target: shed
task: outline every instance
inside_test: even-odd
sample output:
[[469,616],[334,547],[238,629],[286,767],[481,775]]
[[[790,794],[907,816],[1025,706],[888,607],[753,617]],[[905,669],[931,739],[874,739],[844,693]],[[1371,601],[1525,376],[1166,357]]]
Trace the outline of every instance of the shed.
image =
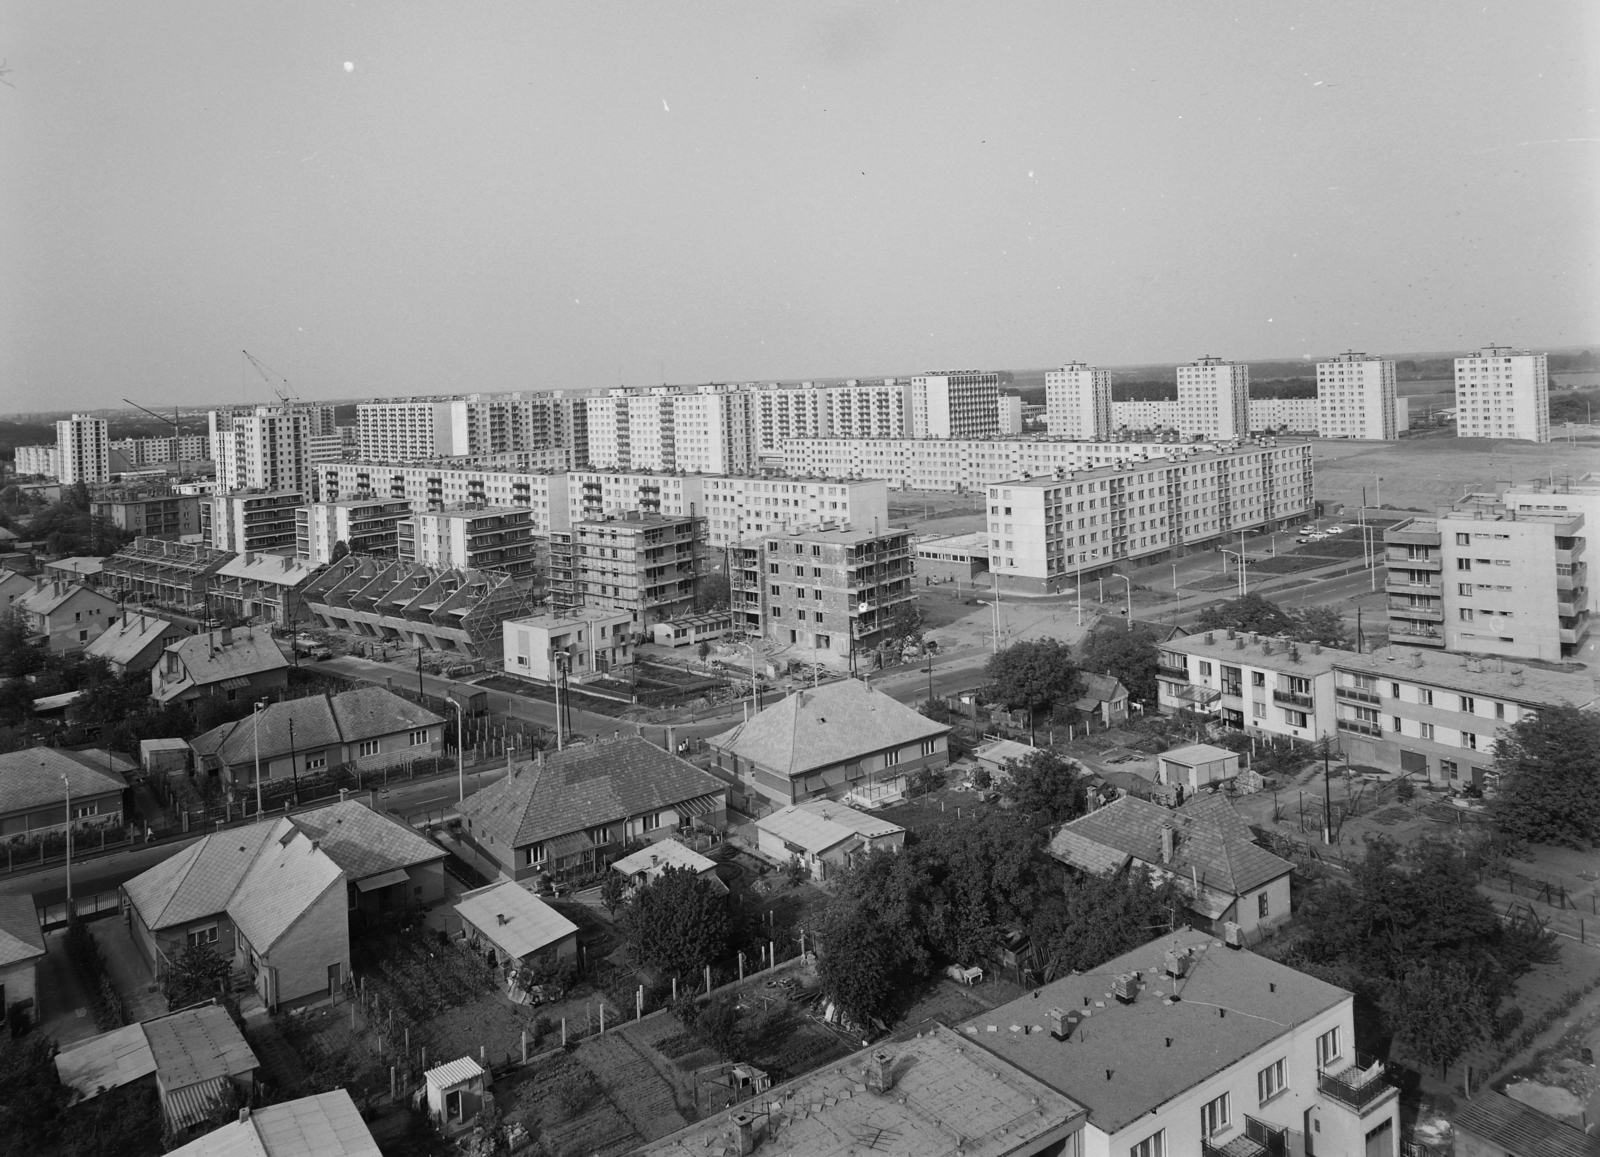
[[188,771],[189,767],[190,746],[182,738],[157,738],[140,740],[140,767],[146,776]]
[[835,868],[847,865],[856,854],[882,848],[897,850],[904,842],[905,828],[834,801],[823,799],[789,805],[757,820],[758,849],[769,857],[780,862],[796,859],[818,878],[824,878],[830,866]]
[[46,952],[32,895],[25,894],[0,896],[0,1013],[8,1019],[15,1014],[24,1024],[37,1020],[37,965]]
[[484,1070],[477,1061],[467,1055],[425,1072],[425,1090],[429,1116],[444,1134],[448,1135],[466,1128],[478,1115],[484,1104],[487,1077]]
[[461,918],[469,943],[485,951],[499,963],[527,963],[536,958],[552,962],[574,957],[577,951],[577,926],[517,883],[507,881],[465,893],[454,909]]
[[631,885],[637,886],[654,879],[668,868],[685,868],[713,881],[720,892],[726,893],[727,887],[715,874],[716,862],[672,839],[663,839],[618,860],[611,865],[611,870],[627,878]]
[[100,1093],[152,1077],[156,1071],[156,1061],[142,1024],[132,1024],[72,1044],[58,1052],[54,1061],[61,1084],[71,1089],[83,1100],[91,1099]]
[[1462,1157],[1499,1157],[1513,1153],[1521,1157],[1600,1157],[1600,1139],[1588,1135],[1575,1125],[1488,1088],[1451,1114],[1456,1136],[1455,1150]]
[[1158,758],[1159,782],[1171,786],[1181,786],[1188,792],[1237,778],[1239,771],[1238,755],[1226,749],[1208,744],[1197,744],[1162,753]]
[[983,745],[974,750],[973,755],[979,765],[990,771],[991,775],[1007,775],[1005,765],[1009,760],[1024,761],[1032,757],[1038,749],[1013,740],[997,739]]
[[181,1011],[146,1022],[142,1026],[155,1062],[158,1092],[169,1129],[175,1133],[205,1122],[220,1106],[229,1105],[235,1090],[239,1100],[248,1103],[258,1065],[257,1058],[225,1009],[215,1004]]

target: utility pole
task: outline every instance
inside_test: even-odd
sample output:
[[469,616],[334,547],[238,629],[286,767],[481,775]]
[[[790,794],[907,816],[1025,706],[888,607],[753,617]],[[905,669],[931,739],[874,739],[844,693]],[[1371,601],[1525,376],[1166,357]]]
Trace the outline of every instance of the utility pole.
[[294,803],[298,806],[298,779],[297,772],[293,720],[291,715],[288,721],[290,752],[290,766],[293,785],[293,795]]
[[70,782],[65,774],[60,775],[65,791],[66,885],[66,908],[68,919],[71,919],[73,910],[71,868],[72,818],[70,792]]
[[255,780],[257,811],[257,823],[262,819],[262,794],[259,740],[259,725],[261,713],[265,705],[265,700],[259,700],[255,703],[252,715],[255,771]]
[[423,665],[422,661],[423,653],[421,646],[417,646],[417,673],[419,702],[419,706],[424,695],[423,676]]
[[1324,767],[1324,845],[1330,844],[1332,839],[1331,811],[1330,764],[1330,745],[1328,737],[1325,733],[1322,739],[1322,751]]

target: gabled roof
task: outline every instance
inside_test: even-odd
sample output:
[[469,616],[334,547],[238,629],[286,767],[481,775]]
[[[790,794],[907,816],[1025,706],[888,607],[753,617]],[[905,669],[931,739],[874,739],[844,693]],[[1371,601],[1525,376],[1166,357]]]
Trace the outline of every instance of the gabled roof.
[[261,850],[287,820],[274,823],[259,823],[212,833],[125,883],[122,889],[151,931],[178,926],[223,912]]
[[346,800],[328,806],[292,815],[291,822],[300,830],[319,842],[322,850],[343,870],[352,882],[385,872],[443,859],[447,855],[444,850],[406,825],[374,811],[357,800]]
[[510,847],[518,847],[646,813],[662,811],[725,790],[723,781],[664,751],[640,737],[628,736],[612,741],[543,754],[543,760],[514,765],[509,774],[460,803],[457,811]]
[[342,735],[348,743],[394,734],[401,731],[444,723],[443,718],[408,700],[381,687],[364,687],[340,693],[332,697],[332,706]]
[[[1292,865],[1252,843],[1250,830],[1222,796],[1201,797],[1175,811],[1128,795],[1065,825],[1052,840],[1049,850],[1056,859],[1082,870],[1099,872],[1129,856],[1146,864],[1169,871],[1186,883],[1197,879],[1205,889],[1237,896],[1292,871]],[[1175,840],[1172,862],[1162,863],[1162,827],[1174,828]]]
[[[268,842],[252,864],[228,904],[228,914],[256,952],[267,952],[330,887],[342,880],[342,872],[333,859],[316,847],[314,841],[283,818],[273,825],[275,838]],[[345,902],[341,893],[341,908]]]
[[182,665],[182,674],[168,681],[162,663],[156,667],[157,683],[154,696],[164,701],[191,687],[214,684],[230,678],[243,677],[288,667],[289,662],[265,629],[261,632],[234,630],[230,642],[223,646],[220,632],[213,631],[187,637],[167,646],[165,654],[177,653]]
[[905,831],[902,827],[834,801],[812,800],[786,806],[758,819],[755,823],[759,829],[804,848],[812,854],[819,854],[857,837],[878,838]]
[[843,680],[815,688],[800,689],[736,727],[708,741],[712,746],[789,777],[853,761],[872,753],[948,733],[950,729],[858,680]]
[[1491,1089],[1481,1093],[1455,1111],[1452,1123],[1458,1131],[1469,1132],[1518,1157],[1600,1157],[1600,1138],[1592,1137],[1581,1130],[1548,1114]]
[[44,955],[46,950],[39,924],[37,912],[30,894],[0,896],[0,967],[8,966],[35,957]]
[[135,1023],[70,1044],[58,1053],[54,1060],[60,1082],[84,1099],[91,1099],[102,1089],[115,1089],[155,1072],[155,1059],[142,1025]]
[[62,581],[50,582],[22,597],[20,601],[22,608],[32,614],[47,615],[60,608],[80,595],[88,596],[112,607],[116,605],[114,601],[86,585]]
[[234,578],[286,586],[294,586],[312,577],[317,569],[304,560],[293,556],[260,552],[248,552],[235,556],[223,564],[215,573],[219,578]]
[[141,614],[125,614],[119,621],[88,643],[84,650],[87,656],[101,658],[110,663],[124,665],[136,660],[149,648],[161,641],[164,636],[178,632],[178,628],[166,621]]
[[225,767],[253,761],[256,753],[256,728],[260,729],[259,748],[262,759],[376,738],[443,723],[443,718],[379,686],[341,692],[331,697],[320,695],[271,703],[259,712],[219,726],[195,738],[190,744],[199,756],[213,756]]
[[454,907],[461,918],[511,957],[521,959],[577,933],[578,927],[557,911],[517,883],[508,881],[466,893]]
[[1090,700],[1096,704],[1126,697],[1128,692],[1125,686],[1115,676],[1089,672],[1078,672],[1077,681],[1080,698]]
[[[73,796],[84,798],[126,789],[126,781],[116,773],[89,767],[56,749],[37,747],[0,754],[0,814],[45,807],[63,803],[68,787]],[[66,786],[61,781],[64,774],[67,779]]]
[[340,1089],[254,1110],[247,1119],[229,1123],[169,1153],[167,1157],[381,1157],[381,1152],[347,1091]]

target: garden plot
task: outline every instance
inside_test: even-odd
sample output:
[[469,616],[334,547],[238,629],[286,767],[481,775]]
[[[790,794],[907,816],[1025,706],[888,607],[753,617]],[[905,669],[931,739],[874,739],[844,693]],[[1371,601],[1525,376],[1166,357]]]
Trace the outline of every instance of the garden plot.
[[496,1102],[507,1124],[521,1124],[535,1140],[541,1141],[551,1157],[609,1157],[629,1151],[644,1140],[589,1068],[564,1051],[558,1051],[527,1069],[495,1083]]

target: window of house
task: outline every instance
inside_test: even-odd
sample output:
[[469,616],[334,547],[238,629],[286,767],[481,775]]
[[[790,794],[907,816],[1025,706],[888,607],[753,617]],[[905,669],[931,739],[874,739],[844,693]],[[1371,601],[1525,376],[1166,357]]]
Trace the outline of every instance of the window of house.
[[327,758],[326,751],[318,751],[316,752],[308,752],[305,758],[305,770],[309,771],[325,769],[327,765]]
[[1452,760],[1441,760],[1440,766],[1442,774],[1449,779],[1455,779],[1459,778],[1459,768],[1457,763]]
[[547,858],[546,847],[544,843],[536,843],[525,848],[525,865],[530,866],[545,862]]
[[379,753],[380,740],[376,739],[362,740],[359,745],[358,754],[363,757],[375,755]]
[[1281,1093],[1286,1089],[1286,1061],[1281,1058],[1258,1072],[1258,1099],[1263,1105]]
[[1230,1104],[1229,1094],[1224,1093],[1202,1106],[1201,1113],[1201,1131],[1204,1138],[1209,1139],[1231,1127]]
[[641,822],[641,829],[646,832],[658,830],[660,826],[661,822],[659,813],[651,813],[642,817]]
[[1269,899],[1267,891],[1262,891],[1258,896],[1258,918],[1263,919],[1267,918],[1269,913]]
[[1333,1061],[1342,1057],[1340,1035],[1340,1029],[1336,1026],[1317,1037],[1316,1048],[1317,1061],[1319,1068],[1325,1068]]
[[215,945],[218,941],[218,927],[215,923],[208,925],[191,929],[186,932],[187,946],[192,948],[207,945]]
[[428,731],[425,729],[411,731],[409,734],[409,744],[412,746],[420,746],[428,743]]
[[1165,1157],[1164,1150],[1164,1130],[1159,1130],[1130,1147],[1130,1157]]

